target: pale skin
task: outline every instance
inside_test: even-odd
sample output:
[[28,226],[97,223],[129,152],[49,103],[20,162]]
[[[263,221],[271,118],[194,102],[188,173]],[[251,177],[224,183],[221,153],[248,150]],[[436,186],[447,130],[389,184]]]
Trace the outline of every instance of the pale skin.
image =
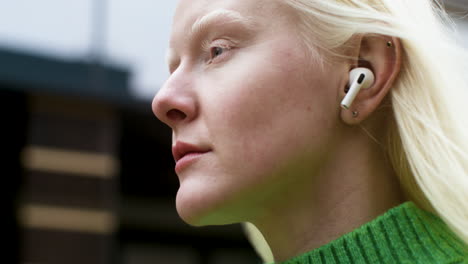
[[[171,37],[169,57],[170,77],[154,99],[153,110],[156,116],[173,129],[173,145],[181,141],[209,150],[177,174],[181,182],[176,201],[178,213],[188,223],[194,225],[212,225],[251,222],[261,231],[272,250],[276,261],[283,261],[321,246],[371,220],[404,200],[399,184],[380,144],[385,135],[386,111],[379,110],[399,73],[401,62],[401,48],[398,40],[387,36],[355,36],[345,52],[350,58],[325,63],[323,68],[313,59],[299,36],[294,12],[273,0],[181,0],[176,12]],[[340,109],[340,102],[344,96],[349,77],[349,71],[360,64],[358,57],[374,70],[376,81],[371,87],[360,92],[350,110]],[[390,49],[386,44],[389,40],[394,44]],[[352,111],[360,112],[358,116],[353,116]]]

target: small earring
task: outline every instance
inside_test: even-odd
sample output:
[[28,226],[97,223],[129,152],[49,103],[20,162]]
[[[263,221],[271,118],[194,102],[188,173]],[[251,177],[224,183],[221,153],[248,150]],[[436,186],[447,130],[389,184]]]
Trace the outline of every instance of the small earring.
[[359,113],[358,111],[353,111],[352,114],[353,117],[356,118],[358,117]]
[[390,41],[387,42],[387,47],[389,48],[393,47],[393,43]]

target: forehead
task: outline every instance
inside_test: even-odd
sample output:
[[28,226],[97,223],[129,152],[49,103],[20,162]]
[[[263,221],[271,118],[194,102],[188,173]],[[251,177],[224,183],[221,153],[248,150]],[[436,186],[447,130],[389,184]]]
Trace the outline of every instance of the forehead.
[[253,11],[260,6],[266,7],[273,4],[276,0],[180,0],[177,7],[174,19],[174,24],[178,24],[179,22],[186,21],[184,22],[194,21],[198,18],[211,11],[218,9],[223,9],[232,10],[243,13],[247,13]]
[[181,0],[178,5],[174,17],[172,29],[171,42],[175,38],[183,37],[184,35],[189,33],[192,26],[199,19],[213,11],[222,10],[227,10],[234,11],[243,16],[259,20],[255,22],[261,23],[261,22],[269,19],[269,17],[273,18],[276,12],[276,14],[281,11],[277,0]]

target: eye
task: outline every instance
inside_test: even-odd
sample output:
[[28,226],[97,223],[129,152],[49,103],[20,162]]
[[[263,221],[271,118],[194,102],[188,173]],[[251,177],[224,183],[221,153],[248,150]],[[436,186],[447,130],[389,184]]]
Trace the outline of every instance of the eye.
[[210,50],[211,56],[211,60],[212,60],[221,55],[225,52],[225,48],[219,47],[212,47]]
[[234,44],[230,41],[225,39],[218,39],[211,42],[212,43],[207,43],[202,46],[206,47],[204,49],[206,53],[207,61],[208,64],[217,64],[222,62],[227,59],[230,55],[231,57],[231,52],[229,52],[235,48]]

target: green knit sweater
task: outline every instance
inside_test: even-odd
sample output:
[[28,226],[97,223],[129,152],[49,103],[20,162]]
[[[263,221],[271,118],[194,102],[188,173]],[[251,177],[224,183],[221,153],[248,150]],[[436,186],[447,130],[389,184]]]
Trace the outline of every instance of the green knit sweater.
[[376,219],[341,237],[321,247],[285,262],[282,264],[319,264],[342,263],[425,263],[440,263],[445,264],[468,263],[468,249],[448,228],[437,216],[417,208],[413,203],[407,202],[390,210]]

